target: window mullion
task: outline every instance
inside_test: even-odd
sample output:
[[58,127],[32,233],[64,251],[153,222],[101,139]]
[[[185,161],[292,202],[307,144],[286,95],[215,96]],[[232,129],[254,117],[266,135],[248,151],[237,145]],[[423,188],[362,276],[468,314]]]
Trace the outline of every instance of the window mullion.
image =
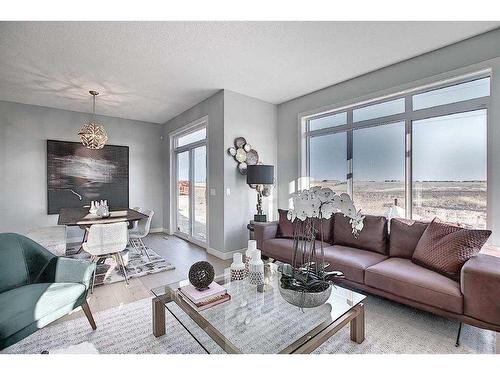
[[[347,133],[347,158],[346,156],[347,162],[347,177],[346,175],[347,183],[347,192],[352,200],[353,196],[353,130],[348,130]],[[347,124],[350,128],[352,126],[353,118],[353,110],[349,110],[347,113]]]
[[405,187],[405,216],[408,220],[412,218],[412,123],[411,119],[412,107],[412,95],[405,96],[405,112],[406,116],[405,123]]

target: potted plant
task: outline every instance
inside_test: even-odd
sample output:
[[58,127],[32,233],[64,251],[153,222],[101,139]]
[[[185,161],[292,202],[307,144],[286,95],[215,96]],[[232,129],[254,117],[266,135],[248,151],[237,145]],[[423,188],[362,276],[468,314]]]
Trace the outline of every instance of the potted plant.
[[[285,264],[281,266],[280,292],[285,301],[302,308],[319,306],[326,302],[331,294],[332,282],[333,278],[344,277],[341,271],[327,271],[329,264],[325,262],[323,245],[324,235],[321,223],[323,219],[330,219],[334,213],[339,212],[350,218],[350,222],[352,226],[352,234],[356,237],[363,228],[363,216],[356,209],[349,195],[345,193],[338,195],[329,188],[315,187],[296,193],[292,196],[293,208],[288,213],[288,219],[294,223],[294,244],[291,264]],[[316,246],[316,238],[321,239],[318,250]]]

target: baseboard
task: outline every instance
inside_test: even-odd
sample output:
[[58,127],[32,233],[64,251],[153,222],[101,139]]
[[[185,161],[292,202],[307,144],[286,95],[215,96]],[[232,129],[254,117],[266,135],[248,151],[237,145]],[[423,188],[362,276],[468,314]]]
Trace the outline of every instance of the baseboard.
[[207,253],[208,253],[220,259],[225,260],[229,260],[233,258],[233,254],[238,253],[238,252],[244,254],[246,250],[245,248],[237,250],[235,250],[227,252],[223,252],[219,250],[211,248],[207,248]]

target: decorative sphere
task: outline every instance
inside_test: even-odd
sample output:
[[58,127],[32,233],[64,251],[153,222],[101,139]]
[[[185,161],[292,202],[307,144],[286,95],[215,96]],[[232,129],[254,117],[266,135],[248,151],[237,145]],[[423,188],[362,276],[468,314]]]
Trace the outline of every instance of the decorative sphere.
[[194,263],[191,267],[189,271],[188,277],[190,282],[196,289],[201,290],[207,289],[209,285],[213,282],[215,274],[214,268],[209,262],[205,261],[201,261]]

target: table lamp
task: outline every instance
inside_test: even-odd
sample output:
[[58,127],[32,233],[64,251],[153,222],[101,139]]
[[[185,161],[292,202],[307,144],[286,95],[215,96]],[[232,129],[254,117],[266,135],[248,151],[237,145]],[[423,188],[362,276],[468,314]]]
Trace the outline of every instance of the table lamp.
[[274,185],[274,166],[270,165],[249,165],[247,169],[247,184],[254,185],[257,192],[257,213],[254,217],[254,221],[259,222],[263,222],[267,221],[267,217],[262,211],[262,200],[264,185]]

